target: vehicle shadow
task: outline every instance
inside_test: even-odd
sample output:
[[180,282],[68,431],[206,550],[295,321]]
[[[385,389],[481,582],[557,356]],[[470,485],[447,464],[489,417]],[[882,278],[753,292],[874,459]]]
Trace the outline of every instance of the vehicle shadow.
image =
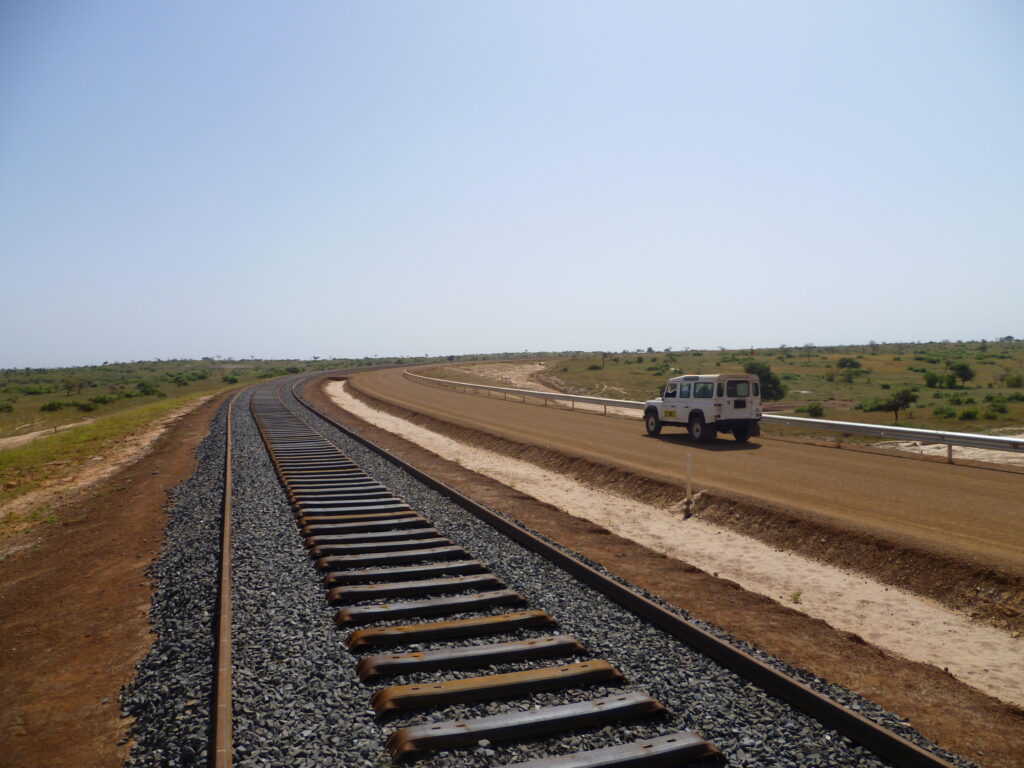
[[723,435],[708,443],[696,443],[687,432],[664,434],[655,436],[644,435],[650,439],[671,444],[683,445],[710,452],[725,452],[758,450],[763,447],[759,442],[755,442],[756,438],[744,443],[735,441],[731,435]]

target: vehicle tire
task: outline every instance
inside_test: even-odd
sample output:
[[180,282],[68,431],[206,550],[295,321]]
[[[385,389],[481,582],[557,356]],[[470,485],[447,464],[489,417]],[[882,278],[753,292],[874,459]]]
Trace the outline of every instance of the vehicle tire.
[[645,427],[648,435],[652,436],[656,436],[660,434],[662,427],[662,423],[659,418],[657,412],[652,410],[647,412],[644,417]]
[[748,426],[742,425],[733,428],[732,432],[734,437],[737,442],[744,443],[748,441],[750,437],[750,431]]
[[714,427],[707,424],[701,414],[695,414],[691,419],[689,423],[689,432],[694,442],[703,443],[709,442],[715,439],[716,435],[716,431]]

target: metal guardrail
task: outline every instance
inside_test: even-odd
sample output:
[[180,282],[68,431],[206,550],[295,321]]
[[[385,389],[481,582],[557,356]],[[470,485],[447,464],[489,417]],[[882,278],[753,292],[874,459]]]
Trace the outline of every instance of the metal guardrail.
[[[768,424],[834,432],[849,435],[854,434],[913,441],[926,444],[937,444],[1024,453],[1024,439],[975,434],[826,420],[766,414],[761,420]],[[453,381],[417,375],[405,370],[404,376],[419,383],[449,388],[495,392],[524,398],[528,397],[549,401],[565,401],[603,407],[606,414],[608,406],[634,410],[643,410],[645,404],[641,402],[537,391]]]
[[588,396],[564,394],[467,383],[422,376],[404,370],[404,376],[419,383],[434,385],[444,388],[461,388],[469,390],[487,391],[514,395],[520,397],[530,397],[548,401],[563,401],[609,407],[615,407],[643,410],[644,403],[635,401],[610,399]]
[[836,432],[847,434],[858,434],[913,441],[929,444],[940,444],[1024,453],[1024,440],[1020,439],[976,434],[867,424],[852,422],[832,421],[776,415],[766,415],[762,418],[771,424]]

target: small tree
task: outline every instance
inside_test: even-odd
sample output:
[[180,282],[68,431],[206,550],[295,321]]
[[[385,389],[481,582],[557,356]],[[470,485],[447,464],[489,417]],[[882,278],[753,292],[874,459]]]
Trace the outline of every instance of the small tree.
[[758,375],[761,383],[761,392],[763,400],[769,401],[780,400],[785,396],[786,388],[777,375],[773,373],[767,363],[754,361],[750,361],[744,365],[745,372]]
[[940,374],[932,371],[927,371],[923,374],[926,386],[930,388],[934,388],[938,386],[941,380]]
[[851,357],[842,357],[837,362],[837,368],[859,369],[861,366],[860,362]]
[[974,370],[966,363],[957,363],[951,366],[951,371],[955,377],[961,380],[961,388],[965,388],[966,382],[975,378],[976,374]]
[[885,402],[886,409],[894,412],[895,419],[898,423],[899,413],[902,410],[909,409],[912,404],[917,401],[918,397],[911,389],[905,389],[895,393],[890,399]]

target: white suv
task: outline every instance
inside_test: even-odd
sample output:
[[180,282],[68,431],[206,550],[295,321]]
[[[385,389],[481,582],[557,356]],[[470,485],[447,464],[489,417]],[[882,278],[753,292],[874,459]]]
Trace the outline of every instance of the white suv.
[[759,377],[752,374],[711,374],[707,375],[684,375],[671,378],[664,388],[661,397],[645,403],[644,421],[648,435],[658,435],[664,425],[685,426],[696,442],[707,442],[715,439],[718,432],[731,432],[737,441],[742,442],[760,434],[759,422],[762,415]]

